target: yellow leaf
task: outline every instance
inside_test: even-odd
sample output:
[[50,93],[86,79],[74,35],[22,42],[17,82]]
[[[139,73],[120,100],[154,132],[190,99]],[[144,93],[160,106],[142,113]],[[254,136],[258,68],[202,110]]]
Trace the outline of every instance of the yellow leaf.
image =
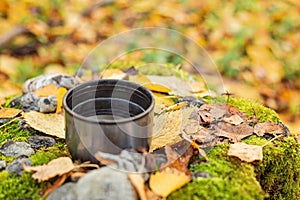
[[150,177],[149,185],[153,192],[163,197],[166,197],[174,191],[180,188],[186,184],[190,181],[190,176],[186,175],[186,174],[175,169],[167,168],[161,172],[157,172],[156,174],[152,174]]
[[179,110],[172,111],[162,114],[158,116],[155,116],[154,121],[153,137],[152,138],[150,148],[150,152],[154,151],[156,149],[163,147],[167,145],[171,145],[182,140],[180,136],[184,129],[185,130],[192,129],[187,127],[188,126],[192,126],[194,130],[190,132],[192,132],[197,131],[198,127],[197,121],[190,118],[191,114],[195,111],[196,108],[190,107],[186,108],[183,108]]
[[6,102],[5,98],[0,98],[0,106],[4,105]]
[[16,77],[14,76],[18,75],[18,71],[17,67],[19,66],[20,62],[19,60],[13,57],[5,55],[1,55],[0,58],[0,72],[4,73],[5,74],[10,77]]
[[49,85],[46,85],[43,87],[33,92],[38,96],[41,97],[46,97],[51,95],[56,96],[58,91],[58,87],[56,85],[52,84],[47,84]]
[[163,104],[165,106],[169,106],[174,105],[175,101],[174,103],[173,96],[171,96],[164,94],[155,92],[151,93],[153,94],[155,99],[155,103],[156,105],[161,104]]
[[57,92],[57,96],[56,94],[57,100],[57,106],[56,113],[60,113],[62,110],[62,104],[63,98],[65,94],[67,91],[67,89],[62,87],[60,87]]
[[206,90],[205,85],[203,82],[190,82],[188,83],[190,87],[192,93],[197,93],[202,92]]
[[22,112],[22,110],[13,108],[3,108],[1,109],[0,110],[0,119],[3,118],[1,119],[6,118],[13,118],[15,117]]
[[37,179],[39,182],[44,181],[46,181],[58,175],[60,176],[69,172],[75,168],[75,167],[72,161],[69,157],[61,157],[51,161],[47,164],[46,165],[34,166],[28,166],[25,164],[23,164],[23,167],[25,171],[31,172],[35,172],[32,176],[33,179]]
[[121,79],[126,79],[124,78],[128,75],[121,70],[119,69],[108,69],[106,70],[101,74],[101,78],[104,79],[116,79],[120,80]]
[[30,111],[26,113],[24,113],[24,118],[27,124],[29,124],[32,128],[49,135],[55,136],[61,138],[65,139],[64,122],[64,118],[62,115],[54,114],[46,114],[34,111]]
[[152,91],[164,93],[168,93],[171,92],[171,89],[162,84],[158,83],[152,83],[150,79],[143,75],[137,75],[135,76],[130,76],[129,80],[137,83],[151,90]]

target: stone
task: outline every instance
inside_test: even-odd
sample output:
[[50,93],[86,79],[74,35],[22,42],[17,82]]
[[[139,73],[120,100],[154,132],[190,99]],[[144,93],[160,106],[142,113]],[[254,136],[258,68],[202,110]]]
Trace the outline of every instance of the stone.
[[0,148],[0,153],[1,153],[6,156],[15,156],[17,157],[23,155],[28,156],[28,157],[34,154],[35,154],[34,148],[33,150],[28,143],[24,142],[16,142],[11,140],[3,144]]
[[2,160],[0,160],[0,171],[1,171],[6,168],[7,164],[6,165],[6,161]]
[[31,148],[35,149],[46,148],[50,147],[56,144],[56,143],[55,139],[51,138],[52,137],[40,136],[30,136],[29,138],[28,136],[28,141],[31,147]]
[[32,92],[31,92],[24,94],[21,98],[20,103],[22,107],[22,110],[26,111],[24,112],[31,110],[39,111],[39,107],[38,109],[37,103],[39,99],[39,97],[34,93]]
[[76,184],[71,182],[70,182],[61,186],[52,192],[46,199],[47,200],[77,200],[76,192],[75,190]]
[[39,112],[46,113],[55,112],[56,110],[57,104],[57,100],[56,96],[51,95],[51,96],[39,98],[37,102],[37,106],[39,110]]
[[31,161],[27,158],[29,157],[23,156],[19,156],[21,157],[16,158],[11,164],[6,167],[6,170],[11,173],[14,173],[20,176],[24,173],[23,172],[24,168],[23,169],[22,163],[26,164],[27,165],[32,165]]
[[94,200],[98,199],[107,200],[112,200],[110,199],[119,200],[134,200],[138,198],[136,193],[127,176],[127,173],[123,171],[114,169],[111,167],[104,167],[99,169],[91,171],[79,180],[76,186],[76,189],[78,200],[87,200],[85,199]]
[[46,75],[41,75],[28,80],[23,84],[22,89],[23,87],[23,92],[26,93],[32,92],[49,84],[53,84],[57,86],[58,87],[63,87],[67,89],[69,89],[73,87],[77,84],[77,82],[75,78],[69,75],[63,74],[44,74]]

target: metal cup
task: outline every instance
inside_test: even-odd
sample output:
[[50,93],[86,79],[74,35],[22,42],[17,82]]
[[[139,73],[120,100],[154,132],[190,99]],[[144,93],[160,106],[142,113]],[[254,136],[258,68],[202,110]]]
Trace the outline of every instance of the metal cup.
[[84,83],[77,86],[67,92],[63,100],[63,105],[65,110],[66,132],[66,142],[72,156],[73,160],[97,162],[93,154],[99,151],[115,154],[119,153],[124,149],[143,147],[149,149],[153,126],[153,120],[154,98],[151,92],[143,86],[128,81],[108,79],[106,80],[97,80]]

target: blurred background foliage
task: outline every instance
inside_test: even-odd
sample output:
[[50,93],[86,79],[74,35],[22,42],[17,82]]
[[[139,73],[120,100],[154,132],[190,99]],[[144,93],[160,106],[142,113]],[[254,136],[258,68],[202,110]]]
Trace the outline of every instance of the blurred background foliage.
[[[227,1],[217,0],[204,1],[186,0],[173,0],[163,1],[159,0],[145,1],[119,0],[106,0],[100,1],[84,0],[1,0],[0,5],[0,97],[21,93],[20,86],[27,79],[42,73],[58,72],[73,73],[79,68],[82,61],[98,43],[113,35],[133,28],[150,27],[165,27],[177,30],[194,40],[206,50],[218,67],[223,76],[226,88],[237,96],[254,99],[280,112],[283,120],[296,130],[299,119],[300,101],[300,1],[294,0],[231,0]],[[176,65],[182,62],[180,58],[161,53],[148,52],[142,55],[134,54],[136,59],[141,61],[170,62]]]

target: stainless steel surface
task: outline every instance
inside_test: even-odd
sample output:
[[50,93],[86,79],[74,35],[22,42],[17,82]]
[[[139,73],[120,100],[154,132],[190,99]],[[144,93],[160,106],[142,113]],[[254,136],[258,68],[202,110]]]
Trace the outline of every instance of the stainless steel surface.
[[69,149],[74,160],[97,162],[93,155],[98,151],[109,153],[118,154],[122,150],[128,148],[135,148],[140,147],[149,148],[152,133],[153,123],[153,118],[154,98],[149,90],[137,84],[128,81],[120,80],[101,80],[86,82],[68,91],[63,100],[63,105],[65,109],[66,131],[66,141]]

